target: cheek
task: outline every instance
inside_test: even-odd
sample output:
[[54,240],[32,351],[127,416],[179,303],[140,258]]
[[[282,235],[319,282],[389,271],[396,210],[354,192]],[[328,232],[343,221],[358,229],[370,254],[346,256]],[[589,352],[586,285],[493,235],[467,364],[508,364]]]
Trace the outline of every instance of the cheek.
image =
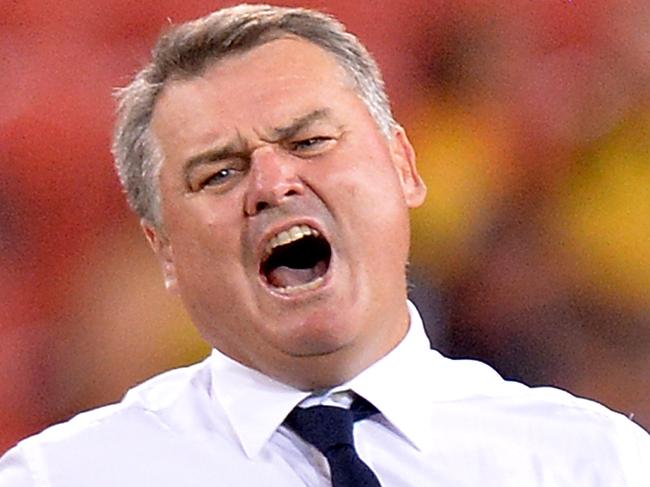
[[[381,161],[375,160],[353,169],[339,172],[337,177],[331,180],[329,199],[335,217],[354,240],[355,253],[371,256],[371,261],[383,261],[391,255],[399,255],[399,260],[405,260],[408,252],[409,236],[408,211],[397,176],[392,167]],[[377,164],[373,167],[369,167],[373,163]]]
[[187,268],[196,274],[210,275],[217,271],[224,273],[225,266],[239,260],[241,245],[237,226],[227,209],[221,209],[197,199],[193,200],[189,199],[169,209],[166,215],[166,222],[169,226],[169,233],[178,269]]
[[367,220],[378,220],[377,223],[390,222],[403,213],[406,206],[400,184],[393,167],[385,161],[376,159],[363,161],[354,167],[339,172],[340,176],[334,181],[333,186],[339,200],[345,202],[346,210],[360,219]]
[[191,214],[184,214],[184,220],[175,228],[176,238],[172,242],[180,294],[190,313],[197,323],[212,323],[215,316],[227,316],[233,309],[233,303],[239,303],[246,292],[244,274],[239,252],[239,240],[233,232],[222,229],[218,223],[204,220],[198,221],[194,220]]

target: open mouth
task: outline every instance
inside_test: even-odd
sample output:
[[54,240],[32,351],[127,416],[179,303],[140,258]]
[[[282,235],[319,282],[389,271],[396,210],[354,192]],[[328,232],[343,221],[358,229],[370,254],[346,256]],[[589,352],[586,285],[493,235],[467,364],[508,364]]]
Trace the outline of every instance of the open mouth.
[[331,248],[327,240],[316,230],[307,225],[296,225],[275,235],[269,242],[266,247],[260,270],[266,281],[270,286],[285,294],[293,294],[317,288],[324,282],[324,277],[330,267],[331,253]]

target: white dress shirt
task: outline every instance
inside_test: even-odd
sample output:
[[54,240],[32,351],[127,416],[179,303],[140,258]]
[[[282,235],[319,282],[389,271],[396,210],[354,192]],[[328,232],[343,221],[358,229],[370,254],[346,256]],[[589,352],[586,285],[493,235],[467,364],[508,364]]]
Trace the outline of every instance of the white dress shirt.
[[333,390],[311,395],[279,383],[216,352],[200,364],[164,373],[130,390],[120,403],[82,414],[23,441],[0,460],[0,487],[132,487],[253,486],[330,486],[327,462],[319,452],[281,424],[288,413],[299,403],[349,403],[351,390],[373,403],[382,412],[355,424],[354,436],[359,455],[375,472],[383,486],[582,487],[650,487],[650,435],[627,418],[604,407],[553,388],[533,388],[504,380],[490,367],[477,361],[448,359],[430,350],[418,313],[409,302],[411,325],[406,338],[390,353],[348,383]]

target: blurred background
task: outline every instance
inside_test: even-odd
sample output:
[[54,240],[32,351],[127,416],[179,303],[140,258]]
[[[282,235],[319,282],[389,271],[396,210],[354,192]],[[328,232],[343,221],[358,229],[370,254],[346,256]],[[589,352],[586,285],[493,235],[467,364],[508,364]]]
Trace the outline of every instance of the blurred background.
[[[282,4],[315,7],[337,15],[371,49],[382,67],[397,118],[410,133],[429,192],[428,203],[415,212],[411,272],[412,296],[422,309],[433,345],[449,356],[481,358],[506,376],[533,385],[555,385],[603,402],[650,428],[650,53],[650,3],[644,0],[405,0],[390,1],[306,0]],[[109,151],[114,109],[111,89],[125,85],[146,59],[156,37],[169,23],[187,20],[233,2],[152,0],[0,0],[0,453],[24,437],[90,407],[118,400],[127,388],[164,369],[198,360],[209,352],[192,327],[179,302],[165,293],[158,267],[122,197]]]

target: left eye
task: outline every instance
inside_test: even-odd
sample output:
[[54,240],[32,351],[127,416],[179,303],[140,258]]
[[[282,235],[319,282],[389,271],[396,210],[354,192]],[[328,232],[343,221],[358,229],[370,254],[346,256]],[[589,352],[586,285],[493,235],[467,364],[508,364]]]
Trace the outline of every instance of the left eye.
[[317,148],[323,145],[332,140],[331,138],[322,136],[313,137],[306,139],[296,141],[291,144],[293,151],[305,151]]

